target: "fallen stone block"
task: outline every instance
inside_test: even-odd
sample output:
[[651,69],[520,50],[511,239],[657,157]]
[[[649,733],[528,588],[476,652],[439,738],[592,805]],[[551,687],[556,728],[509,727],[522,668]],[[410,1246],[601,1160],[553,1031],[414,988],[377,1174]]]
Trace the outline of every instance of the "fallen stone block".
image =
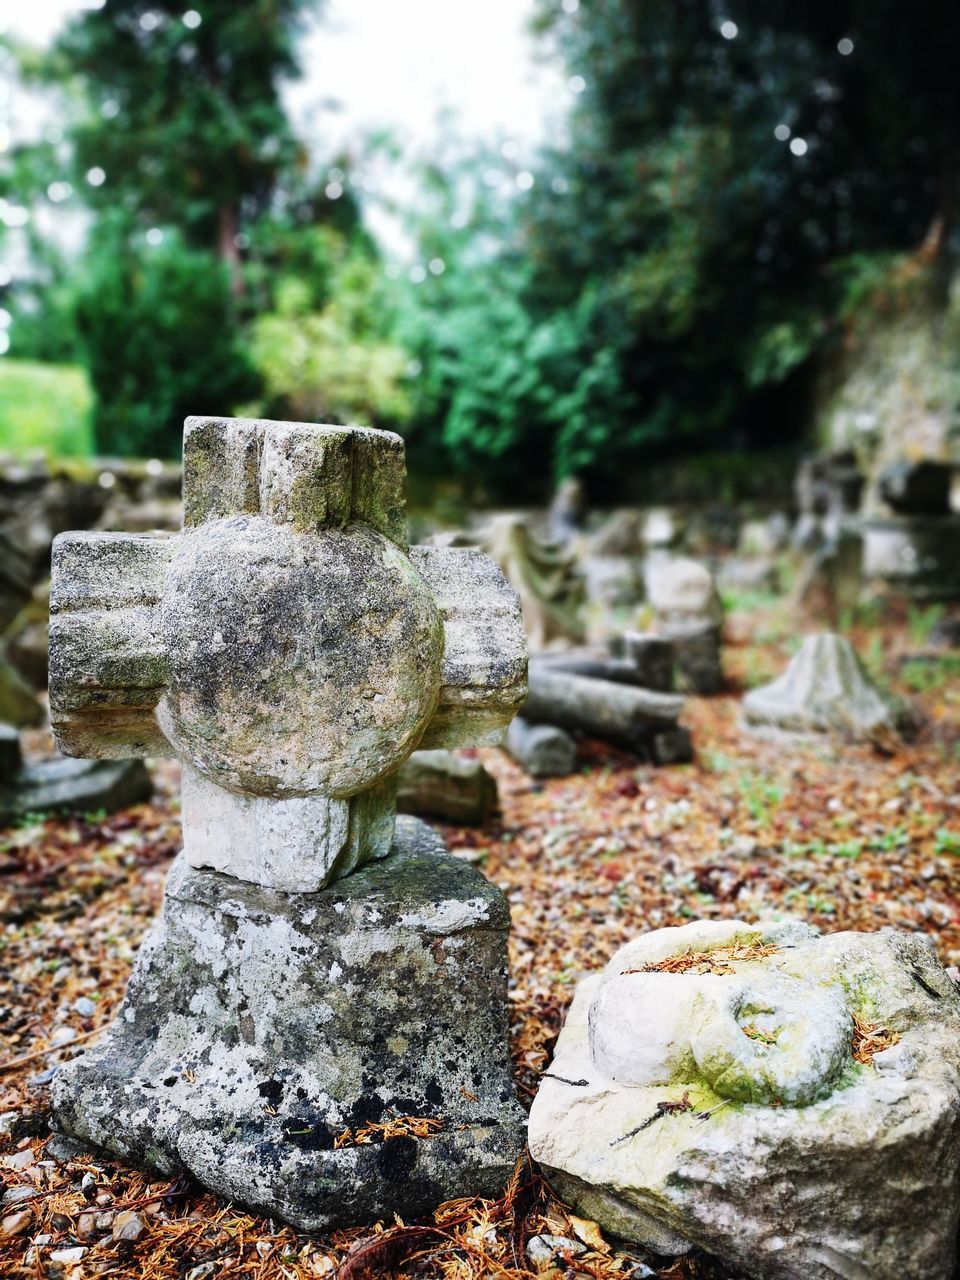
[[463,825],[481,825],[497,805],[497,783],[480,760],[462,758],[445,749],[415,751],[398,771],[397,808],[399,812],[431,817]]
[[27,814],[63,812],[86,813],[101,810],[112,812],[149,799],[154,789],[143,760],[91,760],[60,757],[34,764],[24,764],[21,757],[17,732],[12,726],[0,725],[0,824],[6,825]]
[[576,743],[572,736],[561,727],[545,724],[533,724],[518,715],[508,729],[504,744],[505,749],[531,777],[537,778],[566,776],[574,772],[576,761]]
[[528,697],[522,709],[523,718],[532,723],[554,725],[586,734],[642,754],[646,753],[654,733],[674,727],[683,707],[683,699],[677,695],[656,692],[549,669],[534,662],[530,664]]

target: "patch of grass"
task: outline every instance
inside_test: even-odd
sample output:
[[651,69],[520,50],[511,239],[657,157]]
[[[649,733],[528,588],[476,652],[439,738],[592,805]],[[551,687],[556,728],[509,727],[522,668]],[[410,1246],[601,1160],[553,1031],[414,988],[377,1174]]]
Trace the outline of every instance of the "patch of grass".
[[953,687],[960,681],[960,654],[946,654],[941,657],[910,660],[903,664],[900,671],[900,677],[905,685],[914,692],[921,693],[941,692]]
[[56,457],[86,457],[94,453],[91,414],[93,398],[85,372],[78,367],[0,358],[0,450],[20,454],[39,449]]
[[924,607],[915,605],[908,606],[908,628],[911,640],[915,645],[922,646],[928,642],[931,634],[937,624],[944,617],[945,609],[942,604],[936,603]]
[[960,856],[960,832],[952,831],[944,826],[937,830],[935,838],[935,853],[940,854],[945,854],[953,856]]
[[763,826],[768,825],[785,794],[783,787],[774,780],[765,775],[746,772],[738,780],[738,788],[752,820]]

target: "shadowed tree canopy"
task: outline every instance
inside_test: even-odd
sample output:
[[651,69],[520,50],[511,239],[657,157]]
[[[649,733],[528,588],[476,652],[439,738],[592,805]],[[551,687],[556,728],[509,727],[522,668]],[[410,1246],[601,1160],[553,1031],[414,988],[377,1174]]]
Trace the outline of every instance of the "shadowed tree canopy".
[[88,190],[92,205],[126,210],[142,225],[176,225],[191,247],[215,248],[221,259],[235,266],[239,257],[236,239],[242,224],[253,219],[268,205],[280,174],[298,161],[299,149],[279,97],[280,80],[298,74],[295,40],[304,14],[319,7],[308,0],[108,0],[102,8],[74,18],[55,47],[50,68],[57,77],[78,79],[87,91],[89,110],[69,129],[79,171],[104,170],[105,180]]
[[814,357],[840,345],[851,314],[874,306],[876,289],[908,254],[931,304],[950,277],[955,177],[960,159],[960,8],[935,1],[861,0],[800,4],[782,0],[584,0],[563,4],[542,0],[536,23],[546,53],[562,58],[573,104],[566,137],[542,158],[532,190],[515,202],[502,253],[487,264],[483,290],[451,271],[444,277],[439,333],[427,333],[421,355],[438,432],[462,465],[515,464],[515,475],[541,475],[548,456],[555,474],[583,471],[614,478],[632,458],[679,447],[778,443],[810,422]]

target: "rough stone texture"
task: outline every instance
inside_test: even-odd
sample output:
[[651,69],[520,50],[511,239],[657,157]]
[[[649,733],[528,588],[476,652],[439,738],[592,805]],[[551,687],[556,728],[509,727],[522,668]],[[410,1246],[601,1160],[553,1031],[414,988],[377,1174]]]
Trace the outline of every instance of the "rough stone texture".
[[960,600],[960,515],[931,516],[911,516],[871,517],[860,522],[863,541],[863,572],[867,579],[880,581],[916,599],[936,601]]
[[723,608],[713,577],[705,566],[691,559],[671,558],[652,562],[647,569],[647,593],[654,612],[654,628],[657,634],[673,642],[675,660],[682,680],[690,691],[702,694],[717,693],[724,685],[721,657]]
[[496,781],[480,760],[459,757],[446,750],[416,751],[401,767],[397,776],[397,807],[400,812],[435,817],[453,823],[468,825],[481,825],[496,806],[498,797]]
[[[766,926],[727,920],[658,930],[620,949],[603,973],[582,981],[529,1118],[529,1144],[561,1196],[608,1231],[670,1255],[699,1245],[757,1280],[947,1280],[953,1273],[960,1186],[960,999],[926,938],[885,930],[877,934],[839,933],[822,937],[799,921]],[[689,951],[705,951],[734,944],[776,946],[766,958],[730,960],[726,972],[645,972],[643,967]],[[868,1024],[885,1026],[901,1038],[865,1066],[852,1057],[853,1014]],[[665,1114],[659,1104],[685,1098],[691,1109]]]
[[185,761],[182,767],[182,810],[185,858],[192,867],[223,871],[249,881],[289,892],[313,892],[374,857],[385,857],[391,846],[396,808],[396,778],[391,778],[344,801],[320,795],[275,799],[252,795],[234,795],[211,782]]
[[477,548],[411,547],[411,560],[433,592],[443,620],[444,644],[437,709],[419,744],[425,749],[498,744],[526,693],[527,649],[517,591],[509,586],[496,562]]
[[827,633],[807,637],[783,674],[771,683],[748,692],[743,701],[744,719],[750,727],[798,733],[833,733],[856,740],[871,741],[886,747],[918,727],[918,716],[909,705],[880,689],[869,677],[851,643],[841,636]]
[[508,730],[504,744],[506,751],[522,766],[526,773],[535,778],[568,776],[575,770],[577,752],[575,739],[561,727],[545,724],[533,724],[518,715],[512,722]]
[[148,799],[152,793],[152,782],[141,760],[113,761],[95,761],[58,758],[34,764],[23,764],[17,731],[12,725],[0,724],[0,824],[7,824],[28,813],[113,811]]
[[[401,817],[392,854],[315,894],[283,894],[177,861],[169,879],[163,916],[142,946],[121,1012],[102,1042],[58,1072],[52,1085],[58,1125],[85,1142],[169,1174],[181,1168],[229,1199],[311,1231],[427,1212],[443,1199],[465,1195],[498,1195],[523,1144],[522,1115],[514,1096],[507,1054],[506,983],[507,906],[502,894],[469,865],[447,854],[439,837],[419,821]],[[334,1138],[346,1129],[385,1120],[392,1114],[441,1118],[437,1135],[333,1149]]]
[[950,513],[950,492],[954,469],[950,464],[931,460],[902,460],[886,466],[878,473],[876,481],[880,498],[897,514],[946,515]]
[[255,515],[210,521],[184,534],[170,562],[161,607],[161,633],[168,664],[168,681],[157,719],[176,752],[217,784],[239,792],[284,799],[318,793],[338,798],[350,797],[396,768],[417,745],[436,708],[443,648],[443,625],[432,592],[402,551],[384,536],[362,525],[313,533],[275,525]]
[[394,806],[390,778],[415,747],[498,742],[525,693],[526,654],[517,597],[495,564],[476,550],[429,548],[408,556],[405,537],[403,442],[397,436],[367,429],[240,419],[196,418],[186,422],[184,441],[184,531],[178,536],[64,534],[54,546],[51,610],[50,702],[53,731],[67,753],[111,757],[175,752],[188,766],[184,802],[186,855],[192,865],[214,867],[272,887],[309,892],[389,850]]

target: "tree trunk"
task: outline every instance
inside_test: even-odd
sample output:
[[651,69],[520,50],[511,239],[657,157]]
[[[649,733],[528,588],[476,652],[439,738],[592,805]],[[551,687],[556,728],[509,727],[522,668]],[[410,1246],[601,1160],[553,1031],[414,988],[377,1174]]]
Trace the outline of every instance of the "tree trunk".
[[226,264],[230,273],[231,291],[235,298],[243,297],[244,284],[240,251],[237,244],[238,222],[235,209],[230,205],[225,204],[218,207],[217,252],[219,259]]

